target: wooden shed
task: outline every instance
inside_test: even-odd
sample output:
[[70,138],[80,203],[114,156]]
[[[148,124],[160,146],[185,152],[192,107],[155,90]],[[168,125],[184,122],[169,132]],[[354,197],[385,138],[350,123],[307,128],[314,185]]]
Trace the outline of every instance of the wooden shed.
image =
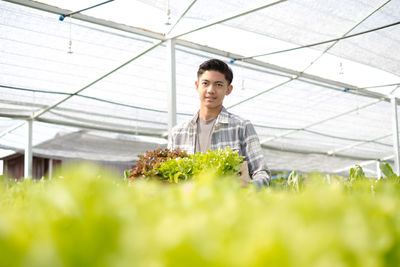
[[[61,166],[62,161],[58,159],[45,158],[36,156],[33,156],[32,178],[39,179],[44,176],[51,178],[54,169]],[[24,154],[20,153],[16,153],[6,157],[2,158],[3,162],[3,173],[6,177],[19,179],[24,177]]]
[[[44,176],[51,177],[54,169],[73,164],[77,162],[87,161],[101,165],[121,174],[123,178],[123,171],[132,168],[138,158],[137,156],[160,147],[165,148],[167,143],[156,143],[149,141],[139,140],[135,137],[118,135],[99,132],[91,132],[82,130],[75,132],[58,134],[53,138],[34,146],[33,149],[32,178],[39,179]],[[24,156],[23,151],[1,158],[0,159],[4,161],[3,166],[3,172],[6,177],[15,178],[19,178],[24,177]]]

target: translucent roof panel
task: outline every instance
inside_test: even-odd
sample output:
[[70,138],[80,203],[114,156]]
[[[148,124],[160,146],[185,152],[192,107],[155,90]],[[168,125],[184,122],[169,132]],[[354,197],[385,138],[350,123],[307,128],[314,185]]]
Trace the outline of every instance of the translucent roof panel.
[[[227,22],[228,25],[245,30],[251,31],[291,43],[295,45],[307,45],[341,37],[347,35],[365,31],[398,22],[400,7],[399,1],[387,1],[383,2],[378,0],[348,1],[339,3],[333,0],[325,1],[287,1],[246,16]],[[400,52],[396,49],[399,39],[399,26],[392,27],[341,41],[328,52],[339,56],[379,68],[398,75],[400,74],[397,63],[400,59]],[[332,43],[316,46],[315,49],[326,50]]]
[[[163,71],[165,64],[165,52],[163,47],[149,53],[147,57],[141,58],[125,67],[122,71],[111,73],[115,69],[152,46],[155,40],[94,25],[76,20],[61,22],[51,14],[2,2],[2,29],[1,33],[2,43],[1,58],[2,72],[0,83],[5,112],[14,116],[28,116],[61,101],[67,97],[72,97],[39,119],[43,121],[62,122],[69,124],[75,122],[92,127],[108,125],[108,129],[122,128],[126,127],[126,131],[143,128],[146,134],[159,134],[166,131],[166,103],[165,76]],[[83,91],[77,96],[70,95],[95,82],[97,82]],[[109,121],[105,121],[104,117],[108,117]],[[101,79],[106,74],[111,75]],[[113,117],[109,114],[119,114]],[[137,121],[142,123],[139,127]],[[23,21],[29,21],[28,25]]]
[[[6,75],[2,79],[2,83],[10,83],[17,78],[23,80],[19,83],[25,87],[31,88],[29,81],[35,80],[36,89],[71,93],[87,84],[121,64],[132,56],[140,52],[152,42],[143,38],[138,39],[120,32],[116,33],[109,29],[104,29],[75,20],[69,24],[67,20],[63,23],[55,19],[54,15],[31,9],[27,10],[17,6],[2,2],[1,31],[0,36],[2,40],[2,52],[8,55],[1,57],[1,63]],[[58,81],[64,81],[55,86]],[[42,27],[43,23],[47,27]],[[69,41],[72,40],[71,47]]]

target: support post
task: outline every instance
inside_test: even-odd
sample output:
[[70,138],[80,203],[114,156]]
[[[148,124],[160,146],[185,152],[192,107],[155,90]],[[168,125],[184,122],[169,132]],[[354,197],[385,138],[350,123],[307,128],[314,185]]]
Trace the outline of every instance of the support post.
[[398,125],[397,105],[397,101],[395,96],[393,96],[392,95],[391,100],[393,111],[393,116],[392,114],[393,122],[393,147],[394,159],[395,167],[394,165],[395,172],[398,176],[399,174],[399,161],[400,163],[399,156],[399,144]]
[[26,140],[24,158],[24,178],[27,179],[32,177],[32,165],[33,161],[32,150],[32,130],[33,120],[28,120],[27,123]]
[[52,179],[53,171],[53,159],[50,158],[49,161],[48,177],[49,181],[50,180]]
[[175,46],[175,39],[171,39],[167,41],[167,62],[168,78],[167,76],[168,84],[168,130],[169,138],[171,135],[171,130],[176,124],[177,119],[176,118],[176,69]]

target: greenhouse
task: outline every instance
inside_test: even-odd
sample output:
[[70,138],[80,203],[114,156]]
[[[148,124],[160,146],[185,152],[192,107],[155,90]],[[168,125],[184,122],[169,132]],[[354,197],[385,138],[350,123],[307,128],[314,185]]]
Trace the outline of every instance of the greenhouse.
[[255,127],[269,168],[274,171],[292,171],[309,172],[315,170],[329,174],[348,175],[349,169],[358,163],[371,178],[380,176],[379,162],[388,162],[398,171],[398,119],[397,110],[400,79],[400,1],[349,1],[242,1],[171,0],[59,1],[44,1],[13,0],[0,2],[0,117],[0,157],[4,159],[16,153],[24,154],[25,176],[32,173],[32,155],[56,159],[82,159],[131,164],[145,151],[167,146],[169,130],[176,124],[190,119],[198,111],[198,99],[194,85],[198,65],[208,58],[218,58],[229,64],[234,74],[232,94],[225,98],[224,106],[231,112],[251,121]]
[[[268,266],[291,267],[400,267],[400,223],[399,124],[398,108],[400,93],[400,0],[87,0],[38,0],[1,0],[0,5],[0,266],[33,267],[89,266],[201,267],[208,266],[251,267]],[[215,64],[205,69],[204,62]]]

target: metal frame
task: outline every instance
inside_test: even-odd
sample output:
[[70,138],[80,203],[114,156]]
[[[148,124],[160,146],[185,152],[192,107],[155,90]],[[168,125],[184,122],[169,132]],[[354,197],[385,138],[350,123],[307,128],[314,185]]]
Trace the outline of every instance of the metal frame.
[[[74,15],[74,18],[80,20],[140,35],[159,40],[159,42],[153,45],[141,53],[82,88],[76,91],[72,94],[32,115],[29,121],[35,120],[42,121],[40,116],[51,110],[106,77],[157,47],[168,41],[170,56],[170,87],[169,100],[170,104],[169,111],[169,129],[176,123],[176,108],[175,83],[174,79],[175,74],[174,67],[175,63],[174,56],[175,45],[178,45],[230,58],[238,58],[242,57],[231,53],[191,43],[178,38],[190,33],[201,30],[256,11],[287,1],[287,0],[277,1],[243,10],[234,14],[206,22],[201,26],[182,33],[171,35],[171,32],[180,20],[194,4],[196,1],[194,0],[184,11],[176,22],[165,35],[144,30],[84,15],[79,13]],[[324,122],[343,116],[361,108],[365,108],[383,101],[392,102],[394,114],[393,116],[394,140],[394,149],[397,172],[399,172],[399,148],[397,113],[397,102],[395,98],[391,98],[385,95],[366,90],[362,90],[355,86],[335,81],[304,73],[304,71],[314,64],[317,60],[338,42],[335,42],[325,50],[307,67],[301,72],[296,71],[270,64],[254,59],[246,59],[242,61],[248,64],[290,75],[290,79],[254,95],[227,108],[236,106],[270,91],[294,80],[311,81],[319,83],[326,87],[331,86],[347,90],[350,93],[377,99],[374,101],[362,106],[307,125],[299,129],[291,130],[277,136],[263,140],[262,143],[274,140],[311,127]],[[65,14],[70,11],[27,0],[4,0],[6,1],[58,14]],[[374,10],[342,36],[347,35],[369,17],[387,4],[389,0]],[[332,151],[328,151],[326,154],[332,154],[346,149],[349,146]],[[366,142],[359,142],[350,146],[353,147]],[[28,127],[32,130],[32,126]]]
[[32,140],[33,124],[33,120],[27,120],[26,124],[27,128],[27,130],[26,134],[27,134],[24,157],[24,178],[27,179],[31,178],[32,176],[33,157],[32,152]]
[[177,118],[176,113],[177,113],[176,100],[176,68],[175,45],[175,39],[171,39],[167,41],[167,58],[168,80],[168,132],[170,137],[172,128],[176,125]]
[[395,96],[392,96],[391,100],[393,111],[392,119],[393,123],[393,150],[395,166],[395,172],[398,176],[400,172],[399,161],[400,163],[399,146],[399,128],[398,123],[397,104],[397,100]]

